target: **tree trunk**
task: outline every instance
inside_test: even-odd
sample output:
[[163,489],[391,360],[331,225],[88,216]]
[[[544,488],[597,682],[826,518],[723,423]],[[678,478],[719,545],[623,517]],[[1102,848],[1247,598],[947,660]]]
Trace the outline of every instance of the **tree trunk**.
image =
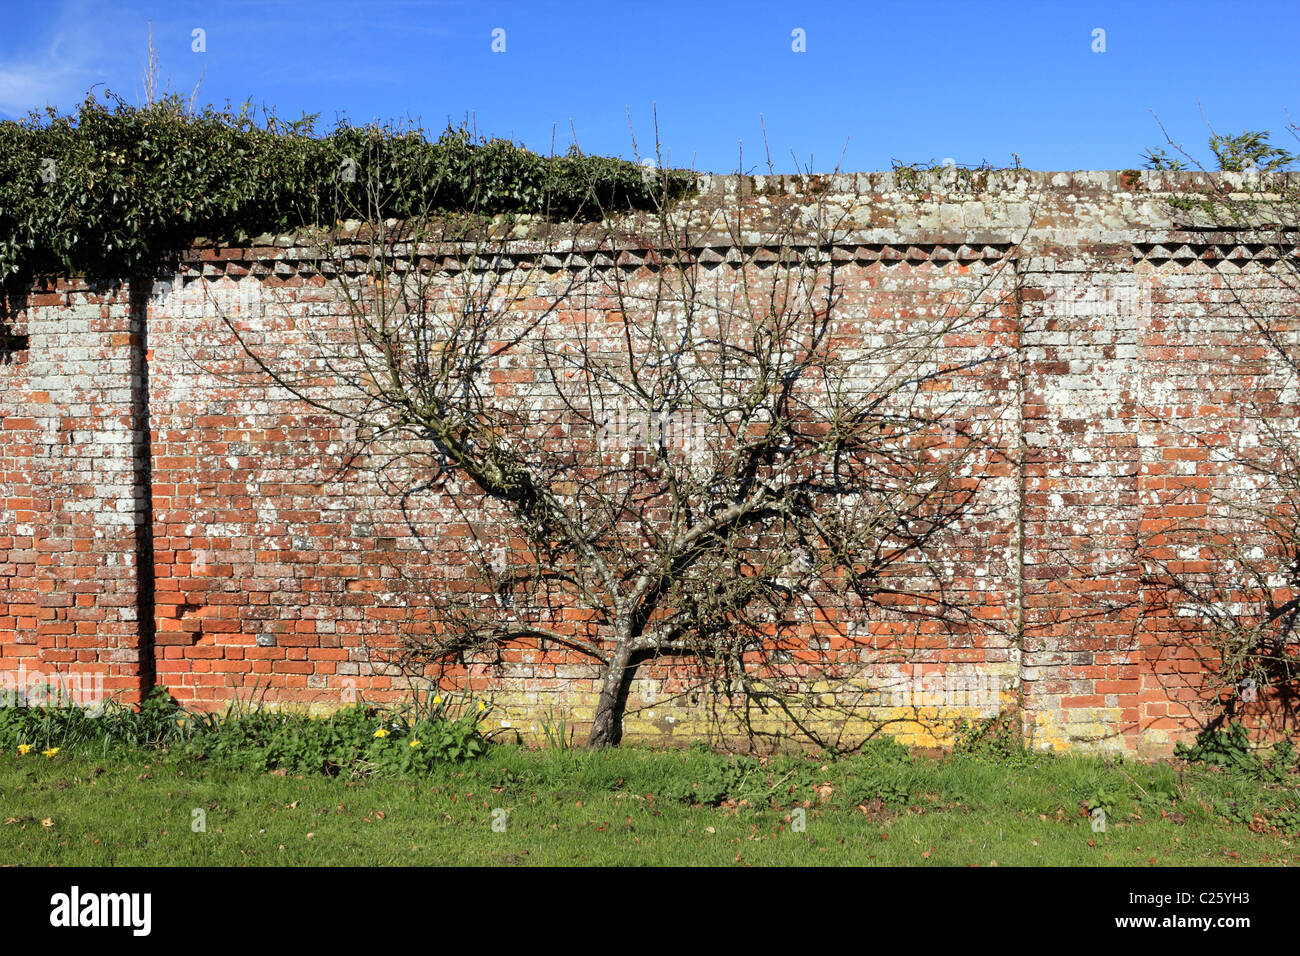
[[628,686],[635,667],[632,662],[631,640],[619,640],[605,675],[587,743],[587,749],[597,749],[617,745],[621,740],[622,721]]

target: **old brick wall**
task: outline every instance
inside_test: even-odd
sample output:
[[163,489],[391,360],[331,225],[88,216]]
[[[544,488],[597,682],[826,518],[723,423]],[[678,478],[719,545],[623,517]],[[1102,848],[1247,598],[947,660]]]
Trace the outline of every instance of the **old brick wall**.
[[[1265,394],[1275,417],[1296,407],[1245,350],[1242,317],[1224,287],[1250,278],[1250,256],[1183,229],[1164,201],[1188,176],[1018,172],[985,176],[951,172],[906,179],[887,173],[822,180],[816,198],[844,217],[830,249],[844,290],[839,333],[864,370],[871,368],[873,337],[977,300],[998,303],[987,315],[942,339],[941,360],[958,368],[944,397],[994,448],[975,465],[981,504],[945,544],[942,565],[978,625],[946,632],[871,621],[876,687],[863,697],[862,715],[912,743],[943,742],[954,720],[1014,713],[1035,747],[1162,751],[1202,721],[1204,652],[1182,618],[1157,609],[1135,573],[1133,548],[1162,519],[1208,514],[1210,489],[1236,481],[1197,435],[1236,446],[1249,431],[1246,399]],[[136,695],[156,679],[186,703],[216,708],[236,698],[322,706],[399,696],[410,689],[381,653],[409,630],[434,627],[427,590],[439,570],[456,565],[470,529],[441,491],[399,496],[406,476],[346,465],[355,436],[340,422],[266,382],[220,318],[224,314],[282,367],[306,370],[346,316],[337,290],[299,239],[264,237],[243,248],[197,247],[179,274],[98,292],[67,282],[34,291],[12,322],[29,340],[0,370],[0,582],[0,669],[99,670],[111,689]],[[442,674],[447,685],[495,697],[494,719],[528,737],[558,715],[581,727],[598,692],[597,673],[581,658],[534,645],[462,662]],[[666,741],[719,729],[688,668],[661,662],[640,668],[625,721],[627,736]],[[807,183],[714,178],[679,213],[694,219],[708,281],[733,285],[739,277],[717,213],[737,203],[757,215]],[[538,373],[520,365],[500,370],[502,399],[523,402]],[[632,282],[649,281],[652,241],[625,267]],[[608,310],[594,269],[581,308]],[[544,282],[523,308],[546,308]],[[377,464],[378,448],[354,465]]]

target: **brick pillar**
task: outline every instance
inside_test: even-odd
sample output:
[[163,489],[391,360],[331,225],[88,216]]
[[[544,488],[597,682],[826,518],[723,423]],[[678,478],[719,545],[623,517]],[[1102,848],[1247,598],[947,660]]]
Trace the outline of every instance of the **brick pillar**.
[[1139,743],[1138,592],[1130,561],[1140,512],[1138,496],[1138,424],[1134,415],[1141,295],[1125,245],[1088,250],[1058,250],[1058,258],[1029,260],[1022,290],[1023,425],[1024,429],[1022,682],[1027,738],[1036,748],[1130,750]]
[[32,507],[32,465],[35,442],[35,423],[31,406],[42,399],[31,390],[27,330],[27,299],[6,293],[0,315],[0,704],[9,699],[7,692],[16,690],[15,683],[18,674],[35,669],[37,604],[34,575],[35,555],[33,544],[35,514]]
[[31,296],[28,324],[32,430],[31,493],[34,563],[30,566],[35,602],[33,667],[102,681],[103,691],[133,702],[152,684],[151,607],[142,628],[141,605],[150,596],[152,558],[149,554],[145,588],[141,588],[141,555],[148,552],[147,383],[144,378],[143,309],[125,287],[94,293],[81,284],[60,281],[56,287]]

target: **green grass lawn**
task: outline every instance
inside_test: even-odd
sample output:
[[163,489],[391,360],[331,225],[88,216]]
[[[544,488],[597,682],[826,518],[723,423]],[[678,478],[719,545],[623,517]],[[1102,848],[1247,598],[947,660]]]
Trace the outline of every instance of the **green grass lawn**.
[[[1300,805],[1296,778],[1268,783],[1196,765],[1115,763],[1087,757],[1001,756],[900,757],[895,752],[838,758],[788,757],[741,761],[704,752],[627,749],[597,753],[500,746],[473,762],[450,766],[429,778],[340,779],[255,773],[153,753],[95,759],[0,755],[0,863],[36,865],[567,865],[776,865],[1289,865],[1300,861],[1300,837],[1286,813]],[[1106,832],[1094,832],[1088,813],[1094,803],[1107,809]]]

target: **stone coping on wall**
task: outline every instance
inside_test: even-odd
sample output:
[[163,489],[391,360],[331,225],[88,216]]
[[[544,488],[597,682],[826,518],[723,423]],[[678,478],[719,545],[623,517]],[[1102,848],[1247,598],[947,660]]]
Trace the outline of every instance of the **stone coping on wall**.
[[[1128,246],[1134,261],[1242,261],[1275,254],[1268,245],[1241,243],[1239,233],[1209,228],[1199,215],[1171,206],[1168,199],[1208,188],[1213,178],[1200,172],[1092,171],[1067,172],[939,170],[903,175],[893,172],[815,176],[701,176],[697,193],[673,206],[668,222],[678,238],[671,246],[704,266],[774,262],[822,249],[835,263],[974,262],[1083,245]],[[384,255],[397,271],[418,265],[452,271],[538,265],[545,269],[640,268],[665,259],[662,223],[644,212],[603,222],[568,225],[542,222],[536,216],[496,221],[476,238],[403,242],[405,226],[390,220]],[[337,229],[257,236],[239,244],[200,239],[180,255],[181,273],[188,276],[330,273],[336,260],[345,272],[361,273],[377,247],[367,226],[352,219]],[[1246,184],[1249,176],[1220,173],[1220,185]],[[744,210],[744,221],[727,220],[728,210]],[[791,225],[788,214],[797,204],[801,217]]]

